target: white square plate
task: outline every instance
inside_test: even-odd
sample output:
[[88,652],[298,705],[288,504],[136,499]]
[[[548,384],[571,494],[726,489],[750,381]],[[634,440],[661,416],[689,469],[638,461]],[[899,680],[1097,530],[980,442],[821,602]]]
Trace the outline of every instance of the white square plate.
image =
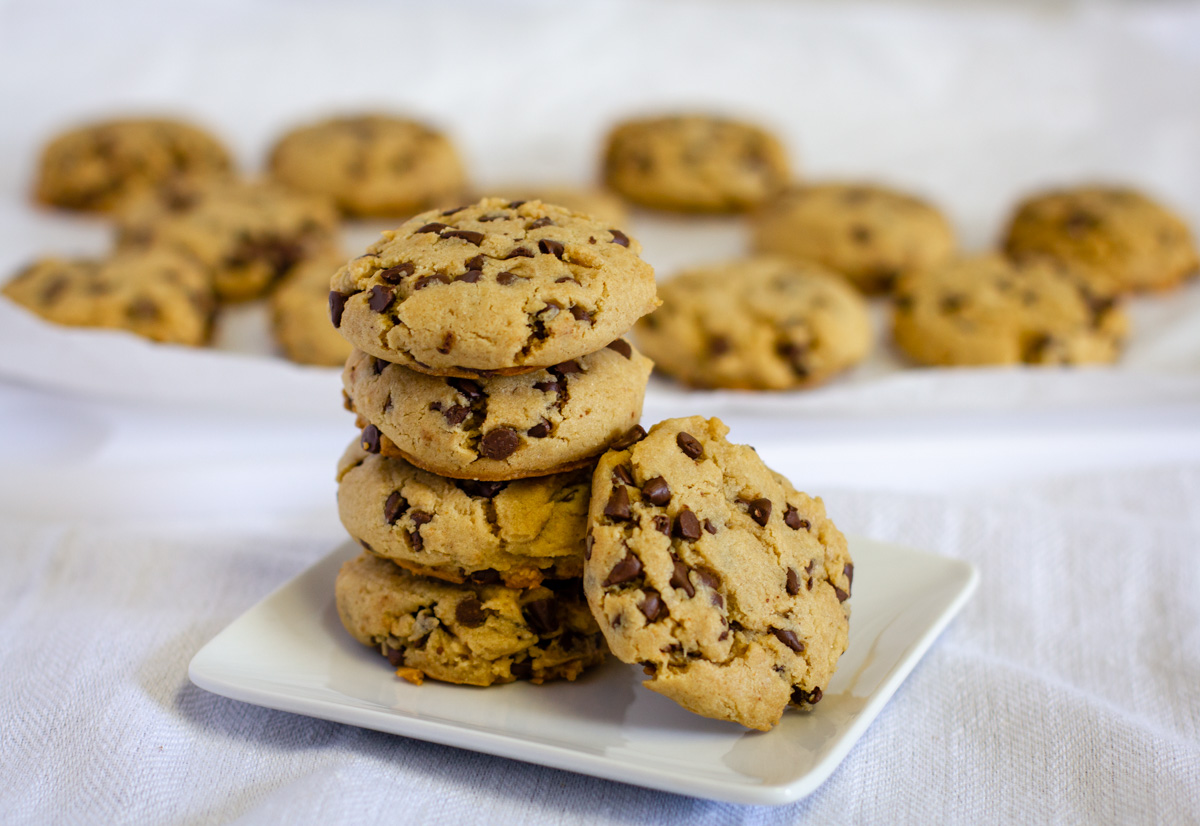
[[812,793],[833,771],[978,584],[978,572],[968,563],[860,538],[849,539],[855,567],[849,646],[820,704],[809,714],[789,712],[772,732],[762,733],[693,715],[662,696],[640,688],[641,669],[613,661],[572,683],[512,684],[484,689],[429,682],[418,688],[394,676],[378,653],[355,642],[342,628],[336,613],[333,584],[340,564],[360,551],[349,542],[257,604],[206,645],[192,660],[188,675],[199,687],[241,701],[677,793],[741,803],[785,805]]

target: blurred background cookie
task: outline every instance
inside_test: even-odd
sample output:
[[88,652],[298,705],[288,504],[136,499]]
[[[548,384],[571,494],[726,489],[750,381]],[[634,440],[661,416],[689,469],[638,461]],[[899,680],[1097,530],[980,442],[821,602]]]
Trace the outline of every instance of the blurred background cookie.
[[299,363],[322,366],[342,366],[354,348],[331,325],[329,308],[329,286],[332,275],[345,263],[346,257],[336,250],[331,249],[296,265],[270,296],[271,326],[274,337],[288,359]]

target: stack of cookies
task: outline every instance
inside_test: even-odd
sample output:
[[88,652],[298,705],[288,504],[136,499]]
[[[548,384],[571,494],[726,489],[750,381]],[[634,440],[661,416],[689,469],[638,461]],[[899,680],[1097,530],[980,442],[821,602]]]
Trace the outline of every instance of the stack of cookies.
[[548,203],[487,198],[468,206],[417,215],[337,271],[330,287],[332,323],[354,347],[344,370],[345,401],[363,430],[339,463],[339,512],[344,525],[366,551],[343,568],[336,587],[341,621],[359,641],[379,649],[405,678],[419,684],[425,677],[480,686],[519,680],[571,679],[606,656],[605,642],[586,604],[581,583],[592,475],[598,455],[613,447],[627,447],[646,433],[637,425],[652,364],[621,337],[637,319],[657,307],[653,271],[639,256],[639,244],[606,223]]

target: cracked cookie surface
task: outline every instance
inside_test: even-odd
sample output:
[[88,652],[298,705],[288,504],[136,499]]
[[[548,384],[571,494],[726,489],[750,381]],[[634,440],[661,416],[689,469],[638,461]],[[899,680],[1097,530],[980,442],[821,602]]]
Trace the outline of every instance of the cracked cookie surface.
[[206,344],[210,337],[216,304],[207,272],[191,259],[163,247],[120,252],[104,259],[42,259],[17,275],[3,287],[4,295],[50,321],[63,325],[123,329],[155,341],[196,346]]
[[903,276],[896,286],[893,304],[893,335],[898,346],[915,361],[931,365],[1059,365],[1115,362],[1129,328],[1127,318],[1112,296],[1097,292],[1094,282],[1075,265],[1043,257],[1012,261],[995,254],[957,260],[929,271]]
[[123,119],[84,125],[55,136],[42,152],[34,196],[43,203],[64,208],[89,211],[108,211],[121,206],[131,198],[178,178],[223,176],[229,173],[231,164],[229,153],[218,140],[203,130],[187,123],[162,119]]
[[758,252],[817,262],[845,276],[861,290],[870,293],[887,292],[903,272],[926,269],[944,262],[953,255],[956,245],[952,228],[944,216],[928,203],[906,194],[878,186],[862,184],[826,183],[794,187],[766,204],[753,218],[753,247]]
[[752,208],[781,189],[790,175],[787,155],[781,143],[770,133],[755,125],[710,115],[690,114],[631,120],[620,124],[608,135],[604,158],[604,177],[610,187],[630,200],[652,208],[689,212],[736,212]]
[[341,623],[357,641],[380,651],[397,670],[397,675],[419,685],[426,676],[446,682],[483,686],[523,679],[538,683],[555,679],[573,680],[586,669],[602,663],[606,655],[605,643],[579,591],[579,580],[566,580],[549,587],[518,590],[496,585],[457,585],[409,574],[390,562],[365,552],[342,566],[336,582],[336,602]]
[[331,198],[345,214],[356,216],[406,216],[457,199],[465,184],[463,166],[456,150],[444,134],[424,124],[403,118],[374,114],[329,119],[292,130],[280,139],[270,153],[269,166],[272,177],[289,188]]
[[388,232],[363,255],[349,262],[332,279],[330,303],[332,321],[357,348],[375,356],[428,374],[468,377],[493,374],[514,374],[557,364],[597,350],[625,333],[636,319],[657,307],[653,269],[639,257],[640,245],[618,229],[566,209],[536,201],[525,202],[488,198],[465,207],[425,213]]
[[1005,247],[1009,255],[1043,254],[1079,265],[1097,290],[1104,292],[1167,289],[1198,273],[1200,260],[1196,244],[1185,222],[1176,214],[1140,192],[1128,188],[1093,186],[1051,191],[1035,195],[1019,204],[1008,228]]
[[854,571],[844,536],[827,517],[822,501],[797,492],[787,480],[770,470],[751,448],[726,441],[727,428],[719,420],[692,417],[659,422],[640,443],[604,454],[594,473],[583,590],[614,655],[625,662],[642,664],[650,678],[643,684],[698,714],[766,731],[776,724],[789,704],[806,709],[820,701],[848,641],[848,600]]
[[270,296],[271,322],[273,335],[288,359],[298,363],[334,367],[343,367],[353,348],[330,323],[328,304],[328,288],[330,277],[345,263],[346,257],[334,249],[300,263],[293,268]]
[[275,285],[293,266],[337,245],[337,213],[327,200],[291,192],[273,184],[225,180],[175,183],[131,203],[118,215],[118,243],[125,248],[138,248],[150,245],[167,245],[192,257],[210,271],[217,297],[225,301],[239,301],[258,297]]
[[863,360],[871,346],[871,329],[865,301],[845,280],[815,264],[760,256],[686,271],[659,286],[663,307],[637,324],[634,333],[637,343],[660,369],[692,387],[781,390],[815,385]]
[[489,482],[450,479],[420,470],[404,460],[369,453],[356,442],[347,449],[338,466],[338,510],[347,532],[372,552],[387,558],[410,571],[452,582],[501,583],[510,588],[534,588],[543,580],[581,577],[592,470],[590,466],[571,472],[507,482]]
[[355,351],[347,361],[343,376],[344,390],[364,429],[363,440],[375,452],[399,456],[426,470],[445,476],[484,480],[505,480],[545,474],[584,465],[634,426],[640,418],[646,383],[653,364],[620,338],[593,353],[534,372],[477,379],[432,376]]

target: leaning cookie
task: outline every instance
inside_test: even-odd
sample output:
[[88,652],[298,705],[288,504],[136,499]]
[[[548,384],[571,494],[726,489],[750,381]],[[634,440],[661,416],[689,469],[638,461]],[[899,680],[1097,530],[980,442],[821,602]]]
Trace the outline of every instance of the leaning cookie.
[[341,367],[354,349],[330,323],[328,308],[328,288],[330,277],[345,263],[346,257],[335,250],[331,249],[299,264],[291,270],[270,296],[271,328],[276,341],[288,359],[297,363],[321,366]]
[[758,252],[817,262],[846,277],[867,293],[889,292],[897,277],[906,272],[925,269],[944,263],[954,254],[956,244],[952,228],[944,216],[930,204],[904,193],[874,185],[829,183],[796,186],[764,205],[753,220],[753,248]]
[[566,581],[554,590],[542,587],[522,591],[495,585],[458,585],[411,575],[387,560],[365,553],[343,565],[336,582],[336,603],[342,623],[356,640],[381,652],[405,679],[419,685],[426,676],[445,682],[481,686],[526,679],[538,684],[553,679],[575,680],[586,668],[601,664],[606,656],[604,641],[580,594],[578,580]]
[[120,207],[130,199],[178,178],[201,178],[228,175],[231,165],[229,152],[217,139],[195,125],[167,119],[123,119],[84,125],[56,136],[43,150],[34,195],[42,203],[75,210],[107,211]]
[[637,324],[634,333],[637,343],[662,371],[693,387],[780,390],[817,385],[863,360],[871,346],[871,329],[865,301],[845,280],[815,264],[760,256],[692,270],[679,274],[658,287],[663,307]]
[[648,118],[621,123],[609,134],[604,155],[604,177],[608,186],[635,203],[658,209],[688,212],[739,212],[756,206],[780,190],[789,178],[789,165],[783,145],[770,133],[755,125],[718,117],[697,114]]
[[1128,331],[1128,320],[1112,296],[1097,292],[1093,279],[1078,266],[1047,258],[1030,258],[1014,261],[993,254],[958,260],[929,271],[909,274],[898,282],[894,295],[893,331],[896,344],[915,361],[934,366],[975,365],[1060,365],[1115,362]]
[[444,134],[426,125],[407,119],[378,114],[334,118],[297,128],[283,136],[270,152],[269,167],[272,178],[293,190],[331,198],[344,213],[354,216],[408,216],[421,210],[451,203],[459,199],[465,183],[462,163],[455,148]]
[[637,424],[640,418],[645,388],[653,364],[620,338],[596,352],[535,372],[481,379],[429,376],[357,351],[347,360],[342,382],[351,407],[362,418],[363,440],[373,451],[397,455],[426,470],[448,477],[497,481],[547,474],[583,466]]
[[1040,253],[1080,266],[1094,288],[1103,292],[1167,289],[1200,272],[1200,255],[1187,225],[1178,215],[1140,192],[1126,188],[1092,186],[1046,192],[1030,197],[1018,205],[1007,232],[1004,249],[1014,257]]
[[726,426],[716,419],[695,417],[662,421],[640,443],[604,454],[594,473],[584,580],[585,595],[613,653],[624,662],[642,664],[650,679],[643,684],[696,713],[762,730],[773,728],[789,704],[805,709],[819,702],[848,643],[848,615],[843,604],[850,594],[853,568],[844,536],[827,517],[821,500],[797,492],[787,480],[770,470],[750,447],[728,443]]
[[448,479],[421,470],[402,460],[369,453],[356,442],[345,452],[338,466],[338,509],[343,525],[364,547],[410,571],[456,583],[502,584],[512,588],[533,588],[546,579],[578,578],[582,575],[583,547],[592,470],[590,466],[568,473],[543,476],[506,483]]
[[634,321],[657,306],[652,268],[639,257],[640,245],[618,229],[555,205],[487,198],[473,205],[419,215],[369,248],[367,254],[351,261],[332,278],[330,300],[332,319],[349,341],[367,353],[429,374],[465,377],[514,374],[551,366],[593,352],[625,333]]
[[206,344],[211,333],[216,304],[207,272],[190,258],[165,248],[152,247],[144,250],[121,251],[105,259],[67,259],[49,258],[38,261],[3,286],[4,295],[49,321],[62,325],[122,329],[154,341],[195,346]]

